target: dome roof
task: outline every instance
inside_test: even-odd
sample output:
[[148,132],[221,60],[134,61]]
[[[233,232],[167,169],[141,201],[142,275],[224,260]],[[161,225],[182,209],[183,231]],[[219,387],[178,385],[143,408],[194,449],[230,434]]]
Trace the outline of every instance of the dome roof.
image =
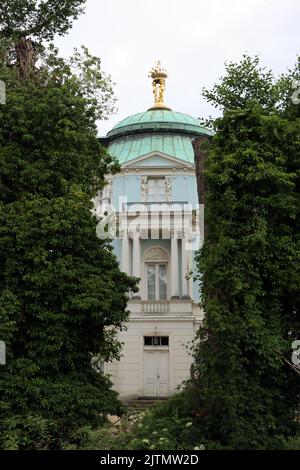
[[180,131],[180,133],[199,134],[211,135],[210,131],[202,127],[198,119],[186,114],[166,109],[152,109],[147,111],[131,115],[118,123],[107,135],[107,137],[126,135],[138,132],[169,131],[173,132]]
[[109,153],[117,158],[120,164],[122,164],[139,157],[155,151],[167,154],[193,164],[194,162],[194,154],[191,137],[186,135],[164,134],[140,134],[142,135],[124,136],[114,140],[108,146]]
[[199,120],[189,115],[167,109],[153,109],[132,115],[119,122],[107,135],[102,141],[108,148],[110,154],[116,157],[121,164],[155,151],[161,152],[193,164],[194,162],[194,153],[192,143],[192,139],[198,136],[203,135],[211,136],[213,134],[207,129],[202,127]]
[[168,77],[167,71],[163,68],[160,61],[157,61],[148,76],[152,79],[152,89],[154,97],[154,103],[152,107],[146,111],[129,116],[118,123],[101,141],[108,149],[109,153],[117,158],[121,164],[156,151],[169,155],[193,164],[194,162],[194,153],[192,144],[192,140],[198,136],[204,135],[209,137],[213,134],[207,129],[202,127],[199,120],[189,115],[180,112],[176,112],[167,107],[164,101],[165,87],[166,78]]

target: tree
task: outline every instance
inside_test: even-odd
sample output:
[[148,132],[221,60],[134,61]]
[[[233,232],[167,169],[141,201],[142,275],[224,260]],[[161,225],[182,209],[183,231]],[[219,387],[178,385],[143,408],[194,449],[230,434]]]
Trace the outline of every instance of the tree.
[[284,82],[275,82],[271,73],[260,68],[258,59],[245,56],[240,63],[227,65],[225,78],[211,90],[204,90],[204,97],[223,110],[223,115],[214,121],[215,134],[205,155],[205,214],[207,233],[204,245],[198,257],[199,277],[202,283],[202,297],[205,319],[198,333],[194,351],[195,365],[202,402],[202,425],[206,438],[228,448],[243,449],[272,448],[279,446],[282,438],[295,432],[296,424],[294,420],[296,408],[299,404],[299,376],[290,365],[291,345],[299,333],[299,261],[299,239],[296,220],[299,215],[299,118],[287,120],[282,92]]
[[127,317],[127,293],[135,288],[135,280],[120,271],[117,260],[108,241],[98,239],[96,235],[97,218],[92,215],[92,199],[105,183],[105,175],[118,170],[118,164],[99,143],[95,121],[106,116],[113,105],[111,80],[102,73],[99,60],[89,55],[88,51],[77,52],[69,62],[61,59],[54,48],[40,56],[40,65],[30,80],[19,76],[11,51],[6,42],[0,49],[2,60],[0,78],[7,84],[7,101],[0,109],[0,334],[7,346],[7,365],[0,368],[0,407],[2,414],[0,421],[0,448],[60,448],[73,431],[81,426],[101,424],[107,413],[121,413],[121,407],[108,379],[91,361],[96,355],[103,361],[118,358],[121,346],[115,338]]
[[31,78],[34,72],[41,48],[42,40],[53,40],[55,34],[64,35],[71,28],[72,22],[75,19],[84,11],[84,5],[87,0],[2,0],[0,7],[0,37],[7,39],[12,41],[18,71],[21,78]]
[[53,40],[55,34],[63,35],[71,28],[73,20],[77,18],[84,10],[84,5],[87,0],[2,0],[0,7],[0,36],[10,38],[17,42],[19,39],[29,37],[39,39]]

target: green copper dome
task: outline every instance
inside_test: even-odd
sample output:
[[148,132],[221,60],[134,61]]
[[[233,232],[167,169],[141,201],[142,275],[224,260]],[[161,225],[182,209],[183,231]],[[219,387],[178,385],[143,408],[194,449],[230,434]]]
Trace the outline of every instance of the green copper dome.
[[106,136],[109,137],[126,134],[138,131],[156,131],[163,130],[182,131],[186,133],[207,134],[211,135],[209,131],[201,126],[199,120],[186,114],[165,109],[153,109],[145,112],[135,114],[128,117],[119,122]]
[[194,154],[192,144],[192,139],[198,136],[203,135],[211,136],[211,132],[207,129],[202,127],[198,119],[183,113],[177,112],[167,109],[151,109],[145,112],[135,114],[128,117],[119,122],[107,135],[102,141],[108,148],[110,154],[116,157],[121,164],[148,153],[158,151],[185,161],[190,163],[194,163]]

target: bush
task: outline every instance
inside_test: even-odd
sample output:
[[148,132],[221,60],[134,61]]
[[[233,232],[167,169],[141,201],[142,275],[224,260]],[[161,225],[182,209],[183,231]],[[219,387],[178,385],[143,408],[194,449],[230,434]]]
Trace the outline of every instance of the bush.
[[51,448],[57,446],[58,435],[56,427],[54,422],[39,415],[30,414],[28,415],[15,415],[6,417],[0,420],[0,449],[5,450],[42,450]]
[[[143,412],[139,412],[132,410],[116,425],[107,425],[101,429],[95,430],[85,427],[78,431],[72,443],[77,442],[78,448],[82,449],[115,450],[125,449],[128,450],[180,450],[197,449],[201,450],[205,448],[207,444],[203,440],[203,435],[200,424],[201,417],[197,416],[196,412],[191,411],[191,404],[198,400],[192,387],[188,387],[184,391],[173,396],[165,403],[156,406]],[[67,448],[73,448],[68,445]]]
[[285,441],[285,450],[300,450],[300,435],[298,435]]

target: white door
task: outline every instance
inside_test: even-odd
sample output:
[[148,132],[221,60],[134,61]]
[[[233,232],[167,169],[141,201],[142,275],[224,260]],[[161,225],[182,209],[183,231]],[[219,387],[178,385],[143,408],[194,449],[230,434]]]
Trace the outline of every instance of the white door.
[[144,392],[145,396],[167,396],[169,393],[169,351],[155,350],[144,350]]
[[160,396],[164,396],[169,394],[169,352],[167,351],[156,351],[157,357],[157,395]]

